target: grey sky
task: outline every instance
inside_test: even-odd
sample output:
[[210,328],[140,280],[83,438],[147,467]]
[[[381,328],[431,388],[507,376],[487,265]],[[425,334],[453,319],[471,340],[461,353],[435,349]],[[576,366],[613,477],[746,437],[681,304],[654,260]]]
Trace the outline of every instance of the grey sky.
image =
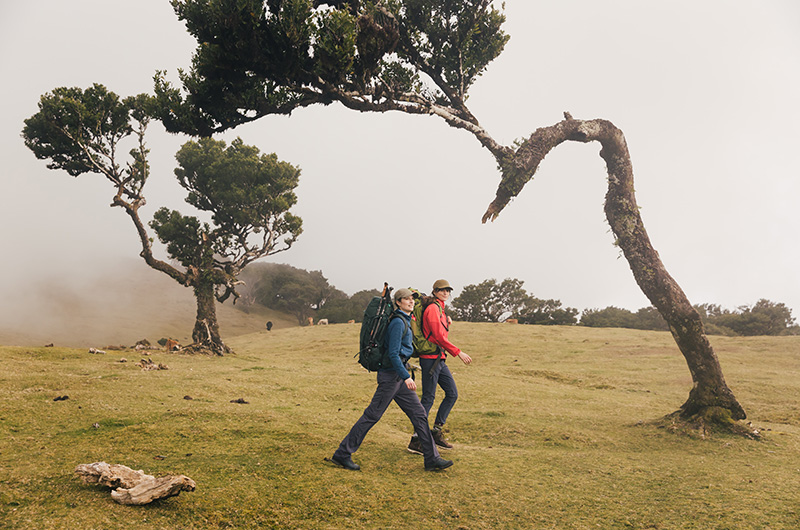
[[[800,4],[794,0],[558,1],[506,0],[508,47],[470,91],[469,107],[496,140],[506,144],[560,120],[567,109],[577,119],[605,118],[624,130],[634,164],[637,196],[646,228],[665,265],[694,303],[717,303],[728,309],[767,298],[800,311],[799,261],[800,198]],[[522,279],[528,292],[581,309],[614,305],[634,310],[648,305],[614,243],[602,211],[606,174],[596,144],[562,145],[548,156],[534,179],[491,225],[479,222],[500,181],[493,158],[470,135],[432,117],[362,114],[335,106],[304,109],[288,117],[269,117],[222,136],[228,140],[238,137],[303,168],[296,211],[304,220],[304,232],[293,249],[270,259],[308,269],[321,269],[332,284],[349,293],[389,283],[426,289],[440,276],[457,286],[510,277]],[[39,95],[59,86],[87,86],[96,81],[123,96],[151,90],[154,70],[165,69],[174,81],[178,67],[188,67],[194,43],[165,0],[7,0],[0,4],[0,71],[4,80],[0,102],[0,154],[4,163],[0,188],[0,268],[6,303],[20,296],[59,262],[59,282],[80,284],[87,269],[101,276],[113,271],[115,262],[138,255],[139,244],[130,221],[121,210],[110,208],[111,186],[97,175],[75,178],[49,170],[24,147],[20,135],[24,119],[36,112]],[[153,169],[146,216],[162,205],[190,212],[172,175],[175,150],[189,138],[168,135],[155,123],[149,137]]]

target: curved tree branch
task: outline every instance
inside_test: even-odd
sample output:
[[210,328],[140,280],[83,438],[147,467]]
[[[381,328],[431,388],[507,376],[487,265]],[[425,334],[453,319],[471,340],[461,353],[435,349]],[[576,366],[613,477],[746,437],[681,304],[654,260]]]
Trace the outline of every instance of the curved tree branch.
[[165,262],[155,258],[152,251],[152,243],[149,235],[138,213],[138,209],[146,203],[143,198],[133,203],[129,203],[122,199],[119,194],[113,198],[112,206],[119,206],[123,208],[134,223],[142,245],[142,251],[140,255],[150,267],[165,273],[180,283],[186,285],[190,284],[190,275],[182,272]]
[[327,83],[325,89],[332,99],[341,103],[347,108],[363,112],[381,112],[398,111],[410,114],[424,114],[437,116],[445,120],[451,127],[468,131],[499,160],[513,156],[513,151],[495,141],[491,136],[467,110],[468,119],[463,118],[464,111],[431,102],[414,93],[400,94],[393,98],[389,98],[376,103],[362,94],[347,92]]
[[552,126],[538,129],[519,148],[512,159],[501,163],[503,177],[495,198],[484,215],[483,220],[495,219],[512,197],[517,195],[531,178],[546,155],[555,147],[566,141],[590,142],[599,141],[602,147],[600,154],[607,166],[609,188],[606,195],[605,210],[608,221],[629,264],[638,285],[668,323],[672,334],[689,367],[694,384],[687,401],[680,407],[681,416],[689,417],[711,408],[727,409],[733,419],[744,419],[746,414],[725,382],[718,359],[707,338],[699,315],[675,280],[669,275],[649,239],[636,204],[631,160],[623,133],[609,121],[599,119],[587,121],[573,119],[565,112],[565,120]]

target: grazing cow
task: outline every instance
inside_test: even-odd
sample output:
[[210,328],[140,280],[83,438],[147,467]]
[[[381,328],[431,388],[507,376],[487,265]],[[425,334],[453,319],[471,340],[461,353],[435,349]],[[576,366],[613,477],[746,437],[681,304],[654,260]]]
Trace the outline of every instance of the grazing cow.
[[353,319],[349,320],[348,319],[348,324],[354,324],[355,322],[355,320],[351,320]]
[[313,317],[308,317],[307,320],[308,320],[308,324],[309,326],[313,325]]
[[167,339],[166,343],[166,347],[167,351],[178,351],[180,350],[180,346],[178,342],[178,341],[171,339]]
[[514,324],[518,324],[518,319],[512,319],[510,318],[505,320],[505,323]]
[[328,325],[329,323],[327,318],[323,319],[319,319],[317,323],[317,325]]

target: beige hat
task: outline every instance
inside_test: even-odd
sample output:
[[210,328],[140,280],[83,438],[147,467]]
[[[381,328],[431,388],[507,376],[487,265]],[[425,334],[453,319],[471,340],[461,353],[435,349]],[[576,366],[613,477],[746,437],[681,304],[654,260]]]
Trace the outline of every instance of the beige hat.
[[396,306],[402,298],[413,297],[414,293],[410,289],[406,288],[399,288],[394,294],[393,301]]
[[438,279],[440,280],[435,281],[433,285],[433,291],[446,289],[453,290],[448,281],[443,279]]

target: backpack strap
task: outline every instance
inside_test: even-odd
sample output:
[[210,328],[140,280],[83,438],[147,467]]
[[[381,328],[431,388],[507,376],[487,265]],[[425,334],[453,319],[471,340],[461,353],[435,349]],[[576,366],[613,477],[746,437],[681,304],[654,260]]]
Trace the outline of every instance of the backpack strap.
[[445,350],[440,347],[436,346],[438,347],[439,355],[432,366],[431,372],[435,371],[438,366],[440,362],[446,358],[446,354]]
[[[401,342],[410,329],[410,324],[406,319],[402,318],[404,325],[404,330],[401,336]],[[397,313],[393,313],[387,322],[386,328],[388,331],[388,327],[393,319],[397,318],[401,318]],[[384,343],[389,336],[388,335],[384,337]],[[387,346],[384,344],[384,349]]]
[[[402,340],[410,330],[410,322],[403,318],[402,318],[404,325],[404,329],[403,333],[401,337],[401,343]],[[401,357],[401,361],[409,372],[410,372],[412,381],[415,380],[414,372],[410,369],[408,364],[408,360],[404,361],[403,362]],[[390,320],[396,317],[401,318],[398,314],[393,314]],[[413,345],[412,347],[412,353],[413,351]]]

